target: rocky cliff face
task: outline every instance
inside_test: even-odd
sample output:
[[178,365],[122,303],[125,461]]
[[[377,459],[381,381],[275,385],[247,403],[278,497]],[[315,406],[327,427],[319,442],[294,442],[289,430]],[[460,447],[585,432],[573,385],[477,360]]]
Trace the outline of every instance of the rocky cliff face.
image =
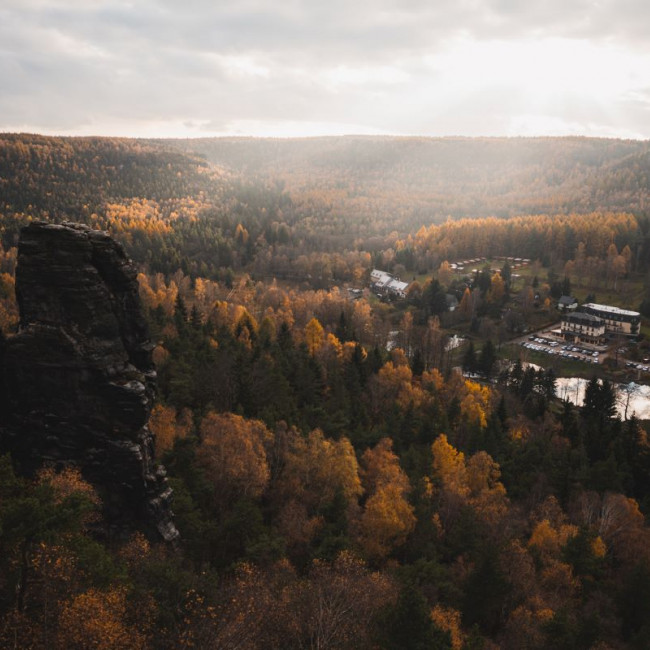
[[178,536],[169,505],[171,492],[166,483],[164,470],[153,463],[153,437],[146,425],[152,405],[156,375],[151,356],[152,345],[139,301],[136,270],[120,246],[105,233],[79,225],[34,223],[22,230],[18,253],[16,290],[20,313],[19,333],[3,343],[0,379],[3,385],[0,418],[0,447],[11,452],[27,473],[46,463],[79,466],[86,479],[99,488],[105,501],[107,520],[114,529],[128,528],[136,519],[170,542]]

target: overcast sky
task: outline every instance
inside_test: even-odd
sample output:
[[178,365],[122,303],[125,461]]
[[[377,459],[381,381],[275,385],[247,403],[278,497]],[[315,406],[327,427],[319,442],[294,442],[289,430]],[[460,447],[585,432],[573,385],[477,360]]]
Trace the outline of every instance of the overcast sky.
[[0,0],[0,130],[76,135],[175,136],[242,135],[296,136],[356,133],[444,135],[582,135],[650,139],[650,0],[229,0]]

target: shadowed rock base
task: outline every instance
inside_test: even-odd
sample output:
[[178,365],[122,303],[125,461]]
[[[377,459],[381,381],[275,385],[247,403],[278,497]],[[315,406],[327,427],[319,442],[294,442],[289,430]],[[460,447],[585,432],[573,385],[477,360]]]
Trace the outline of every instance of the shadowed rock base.
[[16,277],[16,291],[20,314],[19,333],[2,343],[0,374],[2,393],[0,405],[0,448],[10,451],[25,473],[31,473],[45,463],[56,466],[78,465],[86,479],[99,488],[104,499],[106,518],[114,535],[133,528],[134,522],[170,542],[178,537],[170,508],[171,489],[167,486],[164,469],[154,463],[154,438],[146,425],[153,402],[156,375],[151,356],[152,346],[139,300],[136,269],[120,245],[104,233],[76,224],[48,224],[36,222],[21,230]]

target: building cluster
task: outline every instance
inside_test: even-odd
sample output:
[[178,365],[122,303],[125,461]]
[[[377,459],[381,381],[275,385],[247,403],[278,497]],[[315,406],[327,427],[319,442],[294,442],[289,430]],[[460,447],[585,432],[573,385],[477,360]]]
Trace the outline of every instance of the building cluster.
[[[450,268],[455,271],[460,272],[468,271],[467,267],[483,263],[487,261],[485,257],[480,258],[471,259],[465,260],[461,260],[451,263],[450,264]],[[472,269],[473,272],[477,269]]]
[[409,283],[400,281],[400,279],[384,271],[373,269],[370,275],[372,289],[382,296],[390,296],[402,298],[406,298],[406,293]]
[[527,266],[532,262],[529,258],[510,257],[502,256],[497,256],[493,259],[501,261],[507,261],[511,269],[516,269]]
[[[478,270],[477,265],[483,264],[488,261],[486,257],[481,257],[477,258],[464,260],[458,260],[450,264],[451,269],[458,272],[475,272]],[[510,257],[502,256],[494,256],[493,260],[508,262],[509,267],[513,270],[530,265],[531,260],[527,258]]]
[[583,304],[578,311],[576,300],[568,296],[564,296],[560,299],[559,306],[564,309],[561,325],[561,334],[566,341],[603,344],[606,338],[617,335],[630,336],[636,336],[639,332],[641,317],[639,312],[617,308],[612,306],[593,303]]

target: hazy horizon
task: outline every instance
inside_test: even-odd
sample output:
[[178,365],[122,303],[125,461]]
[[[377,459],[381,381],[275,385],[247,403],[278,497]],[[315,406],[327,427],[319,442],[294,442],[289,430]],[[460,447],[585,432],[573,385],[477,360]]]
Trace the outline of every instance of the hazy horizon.
[[456,133],[442,135],[418,133],[393,133],[389,132],[381,133],[342,132],[338,133],[282,135],[261,135],[242,133],[201,134],[197,133],[186,135],[143,135],[122,133],[80,132],[57,131],[48,129],[32,130],[18,130],[7,128],[0,128],[0,134],[7,135],[41,136],[48,137],[73,138],[112,138],[138,140],[186,140],[219,139],[296,140],[346,138],[383,138],[406,139],[456,140],[508,140],[563,139],[568,138],[602,140],[626,140],[638,142],[650,142],[650,136],[629,137],[613,135],[593,135],[576,133],[556,134],[511,135],[501,134],[475,134],[471,135]]
[[635,142],[650,142],[650,137],[628,138],[623,138],[615,136],[596,136],[576,134],[552,135],[470,135],[457,134],[441,135],[382,133],[344,133],[305,135],[259,135],[237,134],[206,135],[198,134],[183,136],[147,136],[93,133],[81,134],[75,134],[59,132],[35,131],[20,131],[0,130],[1,135],[38,136],[60,138],[112,138],[134,140],[163,141],[215,139],[232,140],[302,140],[319,139],[358,138],[371,139],[375,138],[449,140],[508,140],[563,139],[616,140],[625,140]]

